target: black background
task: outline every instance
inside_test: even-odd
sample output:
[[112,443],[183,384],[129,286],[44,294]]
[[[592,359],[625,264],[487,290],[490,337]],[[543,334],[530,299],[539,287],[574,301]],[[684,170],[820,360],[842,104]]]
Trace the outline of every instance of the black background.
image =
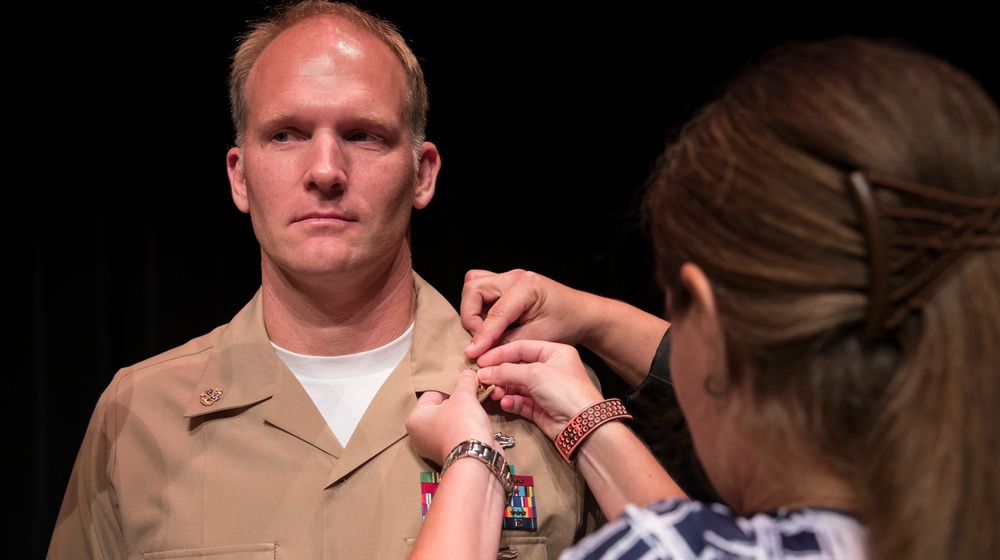
[[[8,353],[14,357],[5,426],[15,435],[9,449],[3,535],[13,558],[42,558],[77,449],[96,399],[118,368],[169,348],[225,322],[251,297],[259,283],[259,252],[247,218],[231,204],[224,156],[232,140],[225,86],[229,57],[245,20],[262,15],[264,3],[225,1],[195,7],[163,3],[124,7],[81,3],[8,18],[6,73],[8,124],[6,210],[7,298],[14,306],[7,329]],[[629,301],[657,314],[661,298],[651,282],[648,250],[631,214],[636,194],[668,135],[742,65],[776,42],[848,34],[897,37],[949,59],[976,76],[997,100],[1000,49],[992,13],[954,3],[893,11],[871,4],[795,4],[788,7],[692,5],[624,1],[592,8],[511,3],[439,4],[363,1],[358,4],[394,20],[424,63],[431,96],[428,136],[441,150],[443,167],[434,201],[413,217],[414,267],[457,306],[465,270],[527,268],[580,288]],[[609,393],[622,389],[612,377],[606,377]]]

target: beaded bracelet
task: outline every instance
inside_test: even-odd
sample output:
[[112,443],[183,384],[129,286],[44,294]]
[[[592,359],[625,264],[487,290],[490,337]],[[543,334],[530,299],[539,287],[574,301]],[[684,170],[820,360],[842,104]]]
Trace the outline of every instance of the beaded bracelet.
[[619,419],[624,420],[632,418],[619,398],[613,398],[596,403],[586,408],[573,417],[560,432],[555,440],[556,447],[568,464],[573,464],[572,456],[578,446],[597,427],[611,420]]

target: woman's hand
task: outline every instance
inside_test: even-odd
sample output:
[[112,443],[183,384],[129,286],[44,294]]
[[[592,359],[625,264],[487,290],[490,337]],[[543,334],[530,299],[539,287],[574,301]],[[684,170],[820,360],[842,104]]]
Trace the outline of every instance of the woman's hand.
[[502,453],[500,446],[493,444],[493,431],[491,422],[477,396],[478,381],[474,370],[468,369],[460,374],[451,396],[435,391],[428,391],[421,395],[416,405],[407,418],[405,425],[415,451],[423,457],[440,465],[455,446],[470,439],[476,439],[494,447],[498,452]]
[[550,439],[554,439],[569,420],[583,409],[605,399],[591,379],[576,349],[570,345],[533,340],[519,340],[494,348],[481,356],[478,361],[482,367],[478,373],[479,381],[485,385],[493,383],[496,387],[489,397],[499,401],[505,411],[518,414],[535,422]]
[[540,274],[520,269],[496,273],[484,270],[471,270],[466,273],[459,313],[464,327],[474,335],[465,355],[474,359],[495,345],[516,340],[533,339],[552,341],[574,345],[584,340],[603,312],[602,304],[603,298],[565,286]]

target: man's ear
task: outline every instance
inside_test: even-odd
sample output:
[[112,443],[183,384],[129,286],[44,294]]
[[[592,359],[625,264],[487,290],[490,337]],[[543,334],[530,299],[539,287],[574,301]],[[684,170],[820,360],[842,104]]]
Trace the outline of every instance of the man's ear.
[[435,192],[436,184],[436,180],[441,167],[441,159],[438,150],[434,144],[429,142],[424,142],[420,150],[413,205],[415,209],[424,209],[430,202]]
[[231,193],[234,203],[241,212],[249,213],[249,203],[241,158],[240,148],[234,147],[227,152],[227,171],[231,187]]

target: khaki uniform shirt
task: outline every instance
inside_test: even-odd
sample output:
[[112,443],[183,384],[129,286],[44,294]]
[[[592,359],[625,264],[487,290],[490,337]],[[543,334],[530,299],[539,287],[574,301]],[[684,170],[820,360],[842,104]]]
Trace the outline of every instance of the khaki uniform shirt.
[[[377,393],[346,447],[341,445],[302,386],[275,353],[265,332],[259,292],[229,323],[183,345],[118,371],[96,406],[72,473],[46,558],[52,560],[87,558],[116,559],[209,559],[214,560],[401,559],[407,556],[423,522],[421,474],[438,471],[410,448],[403,423],[420,393],[430,390],[450,392],[459,373],[470,364],[463,352],[470,339],[452,305],[414,272],[417,303],[412,347]],[[603,521],[580,475],[563,461],[550,440],[531,421],[503,413],[493,400],[483,401],[498,432],[516,439],[506,454],[518,477],[532,483],[522,492],[532,494],[537,530],[503,530],[500,546],[516,550],[518,560],[551,559]]]

